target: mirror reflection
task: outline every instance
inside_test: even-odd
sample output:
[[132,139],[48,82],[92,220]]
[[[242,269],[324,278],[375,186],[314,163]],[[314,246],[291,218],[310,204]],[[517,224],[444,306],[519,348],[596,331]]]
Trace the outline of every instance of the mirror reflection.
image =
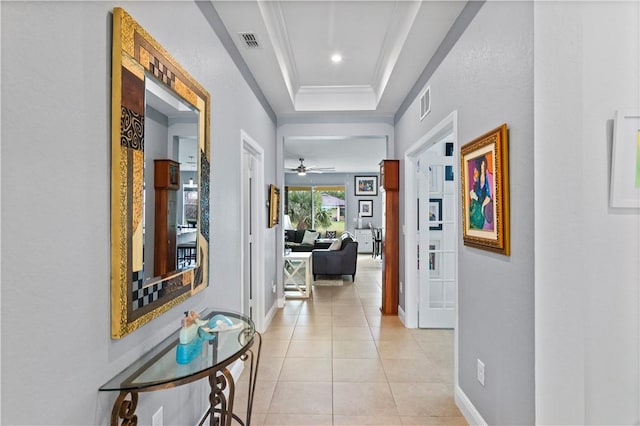
[[145,77],[145,125],[143,218],[143,270],[145,282],[154,281],[159,277],[196,266],[198,223],[198,133],[199,111],[157,82],[148,73]]
[[210,141],[211,97],[205,88],[195,79],[123,9],[117,7],[113,9],[111,148],[111,337],[121,338],[208,287],[209,282],[210,208]]

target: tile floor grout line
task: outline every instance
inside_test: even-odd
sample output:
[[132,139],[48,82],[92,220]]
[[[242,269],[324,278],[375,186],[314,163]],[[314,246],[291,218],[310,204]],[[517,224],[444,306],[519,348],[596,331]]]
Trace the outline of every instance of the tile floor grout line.
[[[270,413],[270,406],[276,395],[275,390],[281,382],[285,362],[292,348],[295,333],[306,326],[311,330],[305,330],[312,342],[316,338],[314,329],[322,329],[322,325],[318,325],[325,320],[319,319],[326,315],[324,309],[313,309],[314,305],[320,307],[330,302],[330,309],[331,329],[328,334],[330,339],[329,351],[331,386],[331,415],[325,418],[326,424],[336,425],[338,421],[338,416],[335,412],[335,383],[336,377],[334,367],[336,359],[334,352],[336,345],[336,334],[333,329],[335,325],[334,320],[336,314],[340,315],[340,312],[349,312],[349,305],[361,311],[362,316],[358,315],[352,317],[343,324],[337,325],[347,327],[359,327],[365,325],[375,349],[376,361],[381,368],[387,391],[395,408],[395,419],[394,424],[408,424],[403,419],[398,407],[398,401],[391,387],[389,369],[384,366],[380,343],[387,341],[395,335],[394,330],[397,325],[392,319],[386,321],[378,309],[377,313],[371,304],[373,298],[379,298],[380,294],[374,294],[368,286],[370,280],[379,291],[380,287],[377,280],[370,278],[367,270],[364,274],[360,274],[358,282],[348,283],[352,288],[337,287],[315,292],[319,296],[323,294],[322,300],[312,296],[311,300],[305,300],[293,306],[295,313],[292,331],[288,339],[283,361],[274,386],[274,392],[271,397],[265,416],[273,416],[268,424],[277,424],[281,425],[288,424],[297,416],[305,417],[313,414],[313,408],[302,408],[298,413],[294,410],[290,413]],[[428,422],[438,417],[451,417],[453,422],[458,424],[461,420],[464,424],[464,417],[443,414],[433,415],[421,415],[417,413],[408,413],[404,417],[415,418],[407,422],[420,421]],[[418,346],[422,355],[426,357],[425,348],[419,343],[424,341],[419,338],[418,333],[408,333],[408,342]],[[346,422],[353,425],[359,415],[344,415],[340,423]],[[435,340],[433,350],[439,350],[443,346]],[[343,339],[350,337],[350,333],[340,333]],[[300,323],[304,309],[305,311],[305,324]],[[374,338],[373,328],[378,330],[378,339]],[[354,359],[362,358],[362,353],[354,354]],[[305,344],[301,343],[296,349],[304,348]],[[412,403],[409,399],[409,403],[403,399],[403,404]],[[445,356],[449,352],[445,346]],[[369,420],[373,420],[377,416],[373,415]],[[367,283],[362,280],[363,276]],[[383,333],[385,338],[381,339]],[[313,354],[313,348],[310,353]]]

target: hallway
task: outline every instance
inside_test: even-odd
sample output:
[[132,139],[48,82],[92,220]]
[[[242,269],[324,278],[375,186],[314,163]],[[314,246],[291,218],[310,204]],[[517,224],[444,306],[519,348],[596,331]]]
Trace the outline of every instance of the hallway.
[[[346,281],[343,286],[314,286],[312,300],[287,300],[284,308],[279,310],[265,333],[253,412],[252,425],[467,425],[453,400],[453,330],[430,330],[406,329],[397,317],[380,315],[381,283],[380,262],[369,255],[359,255],[356,282]],[[239,382],[236,404],[245,404],[247,381],[245,372]]]

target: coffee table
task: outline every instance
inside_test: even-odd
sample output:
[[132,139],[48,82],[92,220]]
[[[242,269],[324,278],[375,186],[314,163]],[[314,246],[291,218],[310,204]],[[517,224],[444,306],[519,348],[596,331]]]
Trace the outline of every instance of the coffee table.
[[310,298],[312,293],[312,252],[292,252],[284,256],[284,290],[285,298]]

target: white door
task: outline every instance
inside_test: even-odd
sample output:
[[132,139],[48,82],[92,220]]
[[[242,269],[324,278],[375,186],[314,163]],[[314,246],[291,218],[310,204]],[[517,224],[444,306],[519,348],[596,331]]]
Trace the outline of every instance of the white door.
[[255,220],[253,213],[254,208],[253,204],[254,180],[254,160],[250,153],[244,151],[242,158],[243,163],[242,170],[244,171],[242,184],[244,197],[243,204],[243,228],[244,232],[243,251],[243,277],[242,300],[242,313],[253,319],[252,304],[253,306],[253,298],[254,260],[254,240],[253,233]]
[[262,225],[266,223],[266,209],[264,208],[266,200],[266,191],[261,190],[265,187],[264,178],[264,149],[245,132],[241,130],[241,167],[242,193],[241,197],[242,227],[241,234],[242,248],[241,252],[242,276],[240,280],[242,284],[241,291],[241,306],[242,312],[252,318],[258,331],[263,331],[265,298],[265,270],[264,229]]
[[457,201],[455,197],[456,191],[456,181],[453,171],[454,158],[451,137],[448,136],[433,145],[419,156],[416,166],[418,196],[417,241],[419,289],[418,324],[420,328],[455,328],[456,290],[456,268],[457,246],[456,233]]

